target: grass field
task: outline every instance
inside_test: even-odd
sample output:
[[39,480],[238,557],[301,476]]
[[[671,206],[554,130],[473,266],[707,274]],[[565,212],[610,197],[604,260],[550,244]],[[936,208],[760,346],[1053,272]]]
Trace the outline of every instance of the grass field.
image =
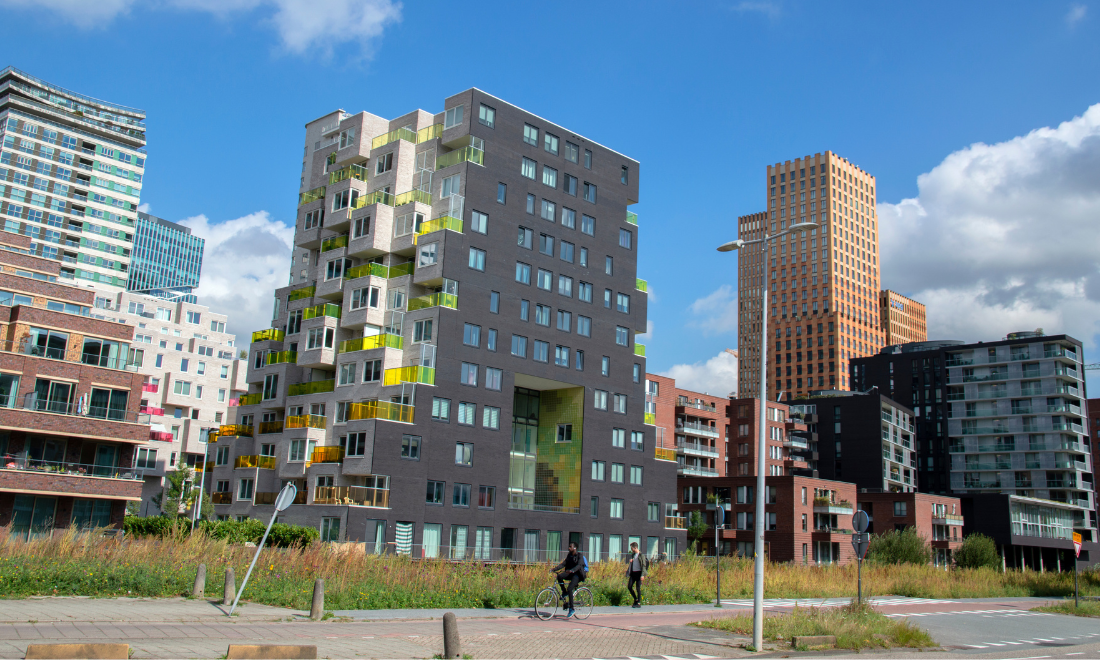
[[1100,602],[1093,600],[1080,600],[1076,606],[1072,598],[1042,606],[1031,608],[1032,611],[1066,614],[1077,616],[1092,617],[1100,617]]
[[[391,556],[365,556],[358,545],[315,544],[305,549],[265,548],[242,600],[307,610],[315,577],[325,578],[327,609],[358,609],[460,607],[529,607],[537,591],[550,582],[547,565],[485,564],[473,561],[418,560]],[[83,536],[70,532],[27,542],[7,538],[7,532],[0,527],[0,597],[19,598],[34,595],[133,596],[160,597],[190,594],[197,565],[207,564],[207,595],[220,594],[226,566],[234,566],[239,586],[255,549],[211,539],[200,533],[179,538],[116,540]],[[944,570],[926,566],[863,566],[864,594],[936,598],[1018,596],[1047,596],[1059,599],[1072,594],[1072,574],[982,570]],[[856,567],[816,567],[772,563],[766,571],[766,597],[851,597],[856,591]],[[714,564],[697,558],[686,558],[676,563],[654,565],[645,584],[646,604],[699,603],[714,599]],[[630,603],[621,563],[594,562],[588,583],[599,605]],[[752,561],[731,558],[722,560],[723,598],[751,597]],[[1100,595],[1100,575],[1095,571],[1080,574],[1081,594]]]

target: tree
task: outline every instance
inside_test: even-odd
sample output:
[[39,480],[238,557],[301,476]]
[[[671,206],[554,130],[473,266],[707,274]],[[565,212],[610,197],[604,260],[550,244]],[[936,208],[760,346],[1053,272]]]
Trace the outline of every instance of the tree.
[[872,535],[869,544],[867,556],[869,562],[882,564],[928,564],[931,559],[931,551],[924,538],[920,536],[915,527],[906,527],[901,530],[892,530],[882,534]]
[[[200,495],[200,491],[194,483],[195,472],[191,469],[183,466],[179,469],[166,473],[167,483],[164,490],[151,498],[153,504],[161,510],[161,515],[173,518],[188,516],[193,506]],[[209,494],[201,491],[201,512],[200,519],[211,519],[215,513]]]
[[701,511],[696,510],[689,513],[687,531],[689,538],[699,539],[707,532],[708,528],[704,515]]
[[994,541],[989,537],[979,533],[973,533],[965,537],[961,546],[954,554],[955,565],[960,568],[976,568],[987,567],[996,569],[1001,567],[1002,562]]

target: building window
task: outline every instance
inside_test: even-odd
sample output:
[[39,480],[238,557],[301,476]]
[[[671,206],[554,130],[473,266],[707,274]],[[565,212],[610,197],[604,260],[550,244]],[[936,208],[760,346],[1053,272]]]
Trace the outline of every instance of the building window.
[[464,114],[464,106],[460,105],[446,110],[444,127],[445,129],[454,127],[461,123],[462,123]]
[[610,374],[610,358],[607,356],[603,356],[601,362],[601,375],[607,378]]
[[539,132],[537,128],[525,123],[523,138],[524,142],[533,146],[538,146],[538,138]]
[[472,487],[470,484],[462,484],[456,483],[453,487],[452,507],[469,507],[470,503]]
[[593,460],[591,464],[591,479],[594,481],[605,481],[605,473],[606,461],[601,461]]
[[527,348],[527,338],[519,335],[513,335],[512,340],[511,355],[519,357],[526,358]]
[[557,432],[556,441],[559,443],[572,442],[572,424],[557,424]]
[[438,243],[435,242],[420,246],[418,253],[419,253],[419,258],[418,267],[424,267],[434,265],[437,261],[437,251]]
[[485,376],[485,388],[489,390],[500,391],[502,387],[502,378],[503,370],[487,366]]
[[480,347],[481,327],[473,324],[465,323],[464,325],[463,344],[474,347]]
[[471,247],[469,251],[469,257],[468,266],[472,269],[485,272],[486,252],[483,250]]
[[903,517],[907,516],[907,503],[903,501],[897,501],[893,503],[894,515],[896,517]]
[[645,437],[644,432],[636,431],[631,431],[631,444],[630,449],[638,451],[644,451],[644,439]]
[[479,109],[479,122],[484,125],[490,128],[495,128],[495,109],[482,103]]
[[612,498],[610,501],[609,517],[613,519],[623,519],[623,500]]
[[583,187],[583,199],[591,203],[596,203],[597,199],[597,186],[588,182],[584,182]]
[[478,233],[487,234],[487,214],[476,211],[471,211],[471,230]]
[[620,176],[621,183],[625,185],[629,183],[629,168],[626,166],[622,166],[621,169],[621,178]]
[[238,500],[250,500],[253,498],[254,486],[254,479],[240,479],[239,481]]
[[430,504],[443,505],[443,496],[445,488],[445,482],[430,480],[427,483],[425,504]]
[[625,435],[626,433],[624,429],[614,428],[612,434],[612,446],[616,448],[625,448]]
[[607,410],[607,404],[608,392],[596,389],[598,390],[594,390],[594,408],[598,410]]
[[490,509],[494,508],[495,492],[495,486],[479,486],[479,492],[478,507],[484,509]]
[[629,329],[618,325],[616,328],[616,344],[622,346],[629,346]]
[[478,378],[479,366],[476,364],[462,362],[461,365],[461,384],[476,387],[478,383]]
[[517,282],[526,285],[530,285],[531,266],[518,261],[516,264],[516,273],[515,278]]
[[632,249],[632,232],[628,230],[624,229],[620,229],[619,238],[619,246],[628,249]]
[[544,150],[554,155],[558,155],[559,151],[559,138],[549,133],[544,133]]
[[456,444],[455,457],[455,465],[472,466],[473,454],[474,447],[473,443],[457,442]]
[[582,215],[581,228],[582,233],[594,236],[594,230],[595,220],[592,216]]
[[579,146],[571,142],[566,141],[564,156],[567,161],[574,163],[578,163]]
[[543,184],[552,188],[556,188],[558,171],[556,169],[543,165],[543,171],[542,182]]
[[615,394],[614,397],[614,413],[626,414],[627,410],[627,395]]
[[483,406],[483,428],[494,430],[499,430],[499,426],[500,408],[489,406]]
[[445,398],[433,397],[432,406],[432,419],[436,421],[448,422],[449,420],[450,400]]
[[400,457],[409,460],[420,460],[420,454],[421,436],[403,435],[402,438],[401,452]]
[[627,294],[618,293],[616,297],[616,308],[618,312],[629,314],[630,310],[629,308],[630,298]]
[[533,360],[540,362],[549,362],[549,343],[539,340],[535,340],[533,344]]
[[586,169],[591,169],[592,165],[592,160],[593,156],[591,150],[585,149],[584,152],[584,162],[583,164]]
[[630,468],[630,474],[629,483],[632,485],[643,485],[643,466],[632,466]]
[[499,304],[500,296],[499,292],[491,291],[490,294],[490,303],[489,308],[491,313],[495,314],[499,314]]
[[521,170],[521,175],[526,178],[533,180],[536,178],[537,163],[533,160],[525,157],[522,159]]
[[507,184],[500,182],[502,183],[498,183],[497,195],[497,199],[498,203],[502,204],[506,204],[507,192]]
[[426,342],[430,342],[432,338],[432,319],[425,319],[414,322],[414,328],[413,339],[414,343]]

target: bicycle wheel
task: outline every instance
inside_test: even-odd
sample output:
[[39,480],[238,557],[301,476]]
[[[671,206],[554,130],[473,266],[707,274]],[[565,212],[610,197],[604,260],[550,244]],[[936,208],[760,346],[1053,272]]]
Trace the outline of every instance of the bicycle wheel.
[[574,593],[573,601],[574,599],[575,618],[583,620],[588,618],[592,613],[594,605],[594,597],[591,591],[586,587],[580,587]]
[[556,612],[559,605],[559,596],[556,589],[548,587],[543,589],[537,594],[535,604],[535,612],[537,617],[541,620],[547,620],[553,617]]

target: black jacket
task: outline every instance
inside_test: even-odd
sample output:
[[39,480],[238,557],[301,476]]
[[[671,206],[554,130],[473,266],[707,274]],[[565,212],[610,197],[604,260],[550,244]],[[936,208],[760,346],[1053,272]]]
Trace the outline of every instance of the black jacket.
[[583,581],[587,577],[584,568],[584,561],[581,553],[577,552],[575,555],[567,554],[564,560],[552,569],[558,571],[563,569],[568,573],[577,573]]

